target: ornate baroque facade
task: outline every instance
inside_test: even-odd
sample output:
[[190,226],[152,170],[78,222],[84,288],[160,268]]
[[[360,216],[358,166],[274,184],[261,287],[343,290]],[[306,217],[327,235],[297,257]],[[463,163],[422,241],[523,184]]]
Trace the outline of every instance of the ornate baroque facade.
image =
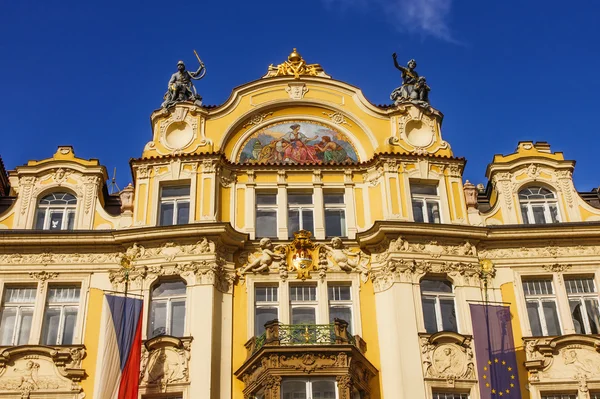
[[574,164],[546,143],[520,142],[514,154],[496,155],[486,170],[487,186],[476,187],[462,178],[465,159],[455,157],[441,130],[443,114],[428,104],[425,94],[415,100],[405,85],[395,91],[396,104],[378,107],[368,102],[359,89],[329,77],[319,64],[307,64],[295,50],[284,64],[269,67],[265,77],[237,88],[222,106],[201,106],[199,94],[179,103],[174,90],[169,107],[151,113],[152,140],[145,144],[141,158],[131,160],[133,183],[116,195],[107,195],[107,170],[97,161],[77,158],[72,147],[62,146],[48,159],[33,161],[9,171],[5,197],[0,198],[0,398],[97,398],[103,291],[125,291],[144,298],[142,359],[139,378],[141,398],[281,399],[302,398],[377,399],[480,398],[478,373],[469,304],[485,301],[510,305],[522,398],[540,399],[558,394],[574,399],[600,397],[600,325],[598,299],[600,251],[600,206],[597,192],[579,193],[572,183]]

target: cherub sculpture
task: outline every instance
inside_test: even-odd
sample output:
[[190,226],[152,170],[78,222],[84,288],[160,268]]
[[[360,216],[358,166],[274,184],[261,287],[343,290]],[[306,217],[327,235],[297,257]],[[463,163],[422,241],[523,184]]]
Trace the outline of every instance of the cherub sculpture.
[[334,264],[338,266],[341,270],[349,272],[357,269],[363,272],[367,270],[361,261],[362,261],[360,252],[356,253],[344,248],[342,239],[338,237],[334,237],[331,241],[331,246],[323,244],[323,248],[330,252],[330,257]]
[[239,271],[239,275],[243,275],[249,272],[257,273],[259,272],[268,271],[271,265],[275,262],[279,262],[285,259],[285,246],[281,245],[274,246],[270,238],[265,238],[260,239],[260,245],[261,253],[253,260],[248,262],[248,263],[244,268]]

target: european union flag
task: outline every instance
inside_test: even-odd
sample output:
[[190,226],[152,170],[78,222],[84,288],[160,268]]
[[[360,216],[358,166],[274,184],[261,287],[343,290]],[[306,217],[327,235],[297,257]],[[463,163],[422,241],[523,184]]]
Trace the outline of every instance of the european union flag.
[[471,304],[470,307],[473,326],[473,337],[476,355],[481,399],[521,399],[517,370],[517,366],[509,307],[494,305],[475,305]]

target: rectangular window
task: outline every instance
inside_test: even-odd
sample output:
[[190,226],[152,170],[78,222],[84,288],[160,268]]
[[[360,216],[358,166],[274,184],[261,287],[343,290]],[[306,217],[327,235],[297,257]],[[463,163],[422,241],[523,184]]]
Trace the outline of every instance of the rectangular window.
[[316,324],[318,303],[317,298],[317,287],[314,285],[292,285],[290,288],[290,305],[291,323],[292,325],[303,324]]
[[338,397],[335,380],[332,378],[314,378],[310,379],[290,378],[284,378],[281,384],[281,399],[334,399]]
[[279,318],[278,308],[279,309],[278,286],[263,286],[261,287],[255,287],[255,317],[254,324],[255,336],[259,336],[265,332],[265,328],[264,325],[268,322]]
[[256,193],[256,237],[262,238],[263,237],[277,237],[277,198],[275,193]]
[[310,231],[314,236],[314,214],[313,195],[302,193],[296,194],[292,193],[288,193],[288,236],[293,238],[293,233],[302,230]]
[[423,279],[420,284],[421,296],[425,329],[427,333],[435,333],[441,331],[451,331],[458,332],[456,316],[454,296],[452,284],[448,281],[435,279]]
[[353,329],[352,306],[351,285],[336,285],[328,285],[329,313],[329,322],[333,323],[335,318],[345,320],[348,324],[348,331],[351,333]]
[[559,318],[553,286],[551,279],[538,279],[536,280],[527,280],[523,281],[523,290],[525,295],[527,311],[532,335],[537,336],[552,336],[561,334]]
[[[570,393],[552,393],[548,394],[542,394],[542,399],[577,399],[577,394],[573,393],[569,394]],[[596,399],[593,395],[591,399]]]
[[161,192],[159,215],[159,225],[164,226],[184,224],[189,223],[190,197],[190,185],[185,186],[168,186],[162,187]]
[[469,395],[466,393],[456,393],[438,392],[434,392],[433,395],[433,399],[469,399]]
[[30,335],[32,322],[35,303],[36,291],[36,287],[12,287],[5,290],[4,294],[2,311],[0,317],[0,345],[7,346],[23,345],[28,344]]
[[343,193],[325,193],[324,198],[325,232],[327,237],[343,237],[347,236],[345,214],[345,207],[346,207]]
[[67,286],[65,287],[50,287],[48,291],[47,300],[44,314],[42,338],[41,342],[45,345],[72,345],[74,337],[79,305],[80,295],[80,287]]
[[568,296],[571,313],[576,333],[581,334],[599,334],[600,328],[600,319],[599,300],[598,295],[593,278],[565,278],[565,286]]
[[422,184],[411,182],[410,186],[414,221],[422,223],[441,223],[440,210],[440,200],[437,185],[427,184]]

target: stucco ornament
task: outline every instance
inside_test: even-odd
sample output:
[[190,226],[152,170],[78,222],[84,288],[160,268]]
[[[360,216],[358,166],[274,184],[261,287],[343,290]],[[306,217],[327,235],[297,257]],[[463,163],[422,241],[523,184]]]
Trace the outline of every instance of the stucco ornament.
[[346,272],[358,271],[362,273],[366,280],[368,274],[368,270],[367,266],[369,262],[369,258],[363,253],[361,251],[355,252],[345,248],[342,239],[338,237],[334,237],[331,241],[331,245],[323,244],[321,246],[327,253],[327,254],[332,266],[336,267]]
[[318,64],[307,64],[301,55],[297,51],[295,47],[288,57],[287,61],[275,66],[273,64],[269,65],[267,73],[263,78],[279,76],[292,76],[296,79],[298,79],[302,76],[310,76],[331,77],[325,73],[322,67]]
[[286,251],[285,246],[281,245],[274,246],[270,238],[265,238],[260,239],[260,251],[250,256],[247,263],[242,269],[238,269],[238,274],[242,276],[250,272],[254,273],[267,272],[269,271],[271,266],[279,269],[279,263],[285,260]]
[[140,369],[140,382],[142,389],[155,386],[162,392],[166,392],[169,386],[175,384],[185,384],[189,383],[189,363],[191,356],[191,338],[178,338],[167,336],[160,336],[155,338],[148,340],[142,348],[141,364]]

